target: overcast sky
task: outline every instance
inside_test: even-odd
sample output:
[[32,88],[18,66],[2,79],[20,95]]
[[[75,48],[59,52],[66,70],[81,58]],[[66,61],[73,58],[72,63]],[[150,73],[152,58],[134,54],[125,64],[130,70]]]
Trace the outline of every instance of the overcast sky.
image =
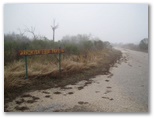
[[60,40],[63,36],[70,35],[85,34],[89,35],[90,34],[94,37],[99,37],[101,40],[116,43],[114,42],[121,43],[119,42],[126,43],[137,43],[144,38],[148,38],[148,4],[4,4],[4,33],[10,33],[14,32],[19,33],[18,29],[24,30],[26,26],[27,28],[32,26],[36,28],[35,33],[41,35],[45,36],[50,39],[52,39],[52,31],[51,26],[53,22],[53,19],[56,19],[56,23],[58,23],[59,27],[56,31],[56,40]]

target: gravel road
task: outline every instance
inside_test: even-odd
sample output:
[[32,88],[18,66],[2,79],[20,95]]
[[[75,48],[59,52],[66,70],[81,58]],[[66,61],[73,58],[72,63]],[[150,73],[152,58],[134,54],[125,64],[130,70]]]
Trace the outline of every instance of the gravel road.
[[99,75],[87,81],[81,81],[73,85],[66,85],[64,89],[58,88],[53,88],[45,90],[40,90],[26,93],[23,95],[17,98],[12,102],[8,103],[7,111],[27,111],[50,112],[52,111],[57,112],[149,112],[149,74],[148,53],[141,52],[118,48],[123,52],[123,57],[110,69],[110,73],[107,75]]

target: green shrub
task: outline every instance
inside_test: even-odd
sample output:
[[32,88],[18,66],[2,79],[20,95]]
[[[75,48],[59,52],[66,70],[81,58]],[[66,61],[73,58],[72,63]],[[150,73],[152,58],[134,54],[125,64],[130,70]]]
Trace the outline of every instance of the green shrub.
[[[64,49],[65,51],[65,55],[69,55],[72,54],[74,55],[85,54],[89,51],[94,51],[101,50],[105,48],[111,48],[111,46],[109,42],[104,42],[97,38],[98,39],[89,37],[91,36],[85,35],[68,36],[64,36],[61,41],[55,42],[46,38],[38,38],[34,40],[28,38],[28,37],[22,35],[11,33],[13,34],[10,34],[4,35],[4,61],[5,65],[10,62],[23,58],[18,55],[18,51],[20,50],[24,50],[26,48],[27,50],[51,49],[57,49],[60,47]],[[32,56],[29,58],[33,58]],[[49,58],[51,57],[49,56],[48,56]]]

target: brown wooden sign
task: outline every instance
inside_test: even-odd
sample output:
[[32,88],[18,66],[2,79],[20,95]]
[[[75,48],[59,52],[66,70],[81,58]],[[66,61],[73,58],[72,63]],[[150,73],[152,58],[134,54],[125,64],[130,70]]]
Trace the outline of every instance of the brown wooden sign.
[[20,56],[27,56],[36,55],[40,55],[53,54],[57,54],[64,53],[64,50],[62,49],[55,49],[51,50],[20,50],[19,53]]

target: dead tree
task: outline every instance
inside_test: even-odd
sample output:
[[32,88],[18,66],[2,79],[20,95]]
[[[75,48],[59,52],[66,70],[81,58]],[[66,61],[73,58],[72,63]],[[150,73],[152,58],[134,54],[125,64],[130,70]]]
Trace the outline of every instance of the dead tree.
[[53,21],[53,25],[51,25],[51,27],[53,31],[53,41],[54,43],[55,35],[55,31],[58,27],[58,23],[56,26],[55,21],[54,19]]
[[33,39],[36,39],[37,37],[34,32],[35,32],[35,27],[31,27],[31,28],[26,27],[24,31],[27,32],[31,33],[33,35]]

